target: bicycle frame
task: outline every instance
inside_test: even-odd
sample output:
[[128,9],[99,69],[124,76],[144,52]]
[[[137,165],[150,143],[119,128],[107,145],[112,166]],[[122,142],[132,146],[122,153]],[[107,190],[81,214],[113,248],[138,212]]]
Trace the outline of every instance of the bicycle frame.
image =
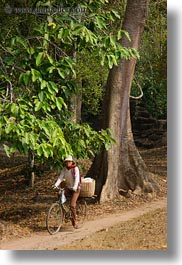
[[[66,199],[65,193],[65,189],[64,188],[60,188],[58,192],[58,201],[57,201],[50,206],[46,219],[46,225],[47,229],[50,234],[54,234],[58,232],[64,223],[65,222],[67,223],[69,220],[72,221],[72,212],[70,208],[65,204],[67,204],[69,200],[69,196],[68,195]],[[82,198],[79,198],[82,200],[78,200],[77,203],[76,210],[78,219],[80,224],[83,224],[84,221],[87,213],[87,205],[86,201]]]

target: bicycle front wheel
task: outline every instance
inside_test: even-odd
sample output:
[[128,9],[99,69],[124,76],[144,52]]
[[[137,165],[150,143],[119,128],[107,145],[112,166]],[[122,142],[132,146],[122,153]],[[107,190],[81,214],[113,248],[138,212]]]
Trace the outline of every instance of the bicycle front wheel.
[[86,218],[87,214],[87,204],[85,200],[81,200],[77,202],[76,210],[77,218],[79,225],[82,225],[84,222]]
[[52,204],[48,212],[46,219],[46,225],[48,232],[52,235],[57,233],[60,229],[64,221],[64,213],[62,208],[58,202],[56,202]]

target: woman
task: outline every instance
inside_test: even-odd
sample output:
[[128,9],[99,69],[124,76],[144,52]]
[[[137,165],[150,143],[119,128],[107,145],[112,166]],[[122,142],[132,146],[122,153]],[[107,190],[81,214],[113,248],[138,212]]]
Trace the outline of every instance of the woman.
[[76,203],[80,193],[81,185],[79,169],[76,165],[72,157],[73,156],[68,156],[64,161],[65,166],[64,167],[61,172],[54,186],[55,187],[57,188],[63,180],[63,178],[66,182],[65,195],[71,195],[71,199],[70,206],[72,213],[72,218],[73,216],[72,223],[73,227],[76,229],[78,228],[78,224],[76,218]]

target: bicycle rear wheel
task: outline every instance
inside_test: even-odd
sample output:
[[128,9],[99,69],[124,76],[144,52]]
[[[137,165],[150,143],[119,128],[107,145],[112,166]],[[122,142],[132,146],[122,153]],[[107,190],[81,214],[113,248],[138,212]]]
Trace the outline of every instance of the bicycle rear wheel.
[[46,225],[48,232],[52,235],[57,233],[60,229],[64,221],[64,213],[62,208],[58,202],[56,202],[52,204],[48,212],[46,219]]
[[79,225],[82,225],[84,222],[86,218],[87,214],[87,204],[85,200],[81,200],[77,201],[76,211],[77,217],[77,218]]

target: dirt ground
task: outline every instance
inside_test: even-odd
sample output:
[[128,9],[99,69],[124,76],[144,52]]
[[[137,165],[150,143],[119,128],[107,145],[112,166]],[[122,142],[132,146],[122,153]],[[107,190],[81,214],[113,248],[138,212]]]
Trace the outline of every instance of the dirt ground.
[[[138,217],[134,217],[132,218],[110,227],[109,226],[106,228],[94,233],[90,236],[85,237],[79,240],[74,241],[73,243],[58,247],[57,250],[167,250],[167,239],[166,208],[162,202],[162,208],[150,210],[150,212],[143,214]],[[125,214],[128,216],[128,213]]]
[[[19,249],[37,249],[52,249],[56,250],[77,249],[120,249],[124,250],[128,249],[135,250],[139,249],[164,250],[167,248],[167,222],[166,218],[167,214],[166,210],[167,178],[167,151],[166,147],[147,150],[141,150],[140,152],[150,171],[155,174],[154,178],[160,186],[160,191],[151,197],[140,195],[131,194],[130,198],[123,197],[109,203],[99,204],[89,204],[89,208],[88,219],[82,229],[75,230],[69,225],[65,229],[54,236],[50,236],[46,230],[45,223],[46,214],[51,203],[56,200],[56,196],[50,187],[57,177],[56,172],[52,171],[37,172],[35,185],[34,189],[29,188],[25,175],[26,163],[26,158],[17,154],[13,159],[8,159],[1,151],[0,158],[0,249]],[[103,228],[103,225],[105,219],[106,224]]]

